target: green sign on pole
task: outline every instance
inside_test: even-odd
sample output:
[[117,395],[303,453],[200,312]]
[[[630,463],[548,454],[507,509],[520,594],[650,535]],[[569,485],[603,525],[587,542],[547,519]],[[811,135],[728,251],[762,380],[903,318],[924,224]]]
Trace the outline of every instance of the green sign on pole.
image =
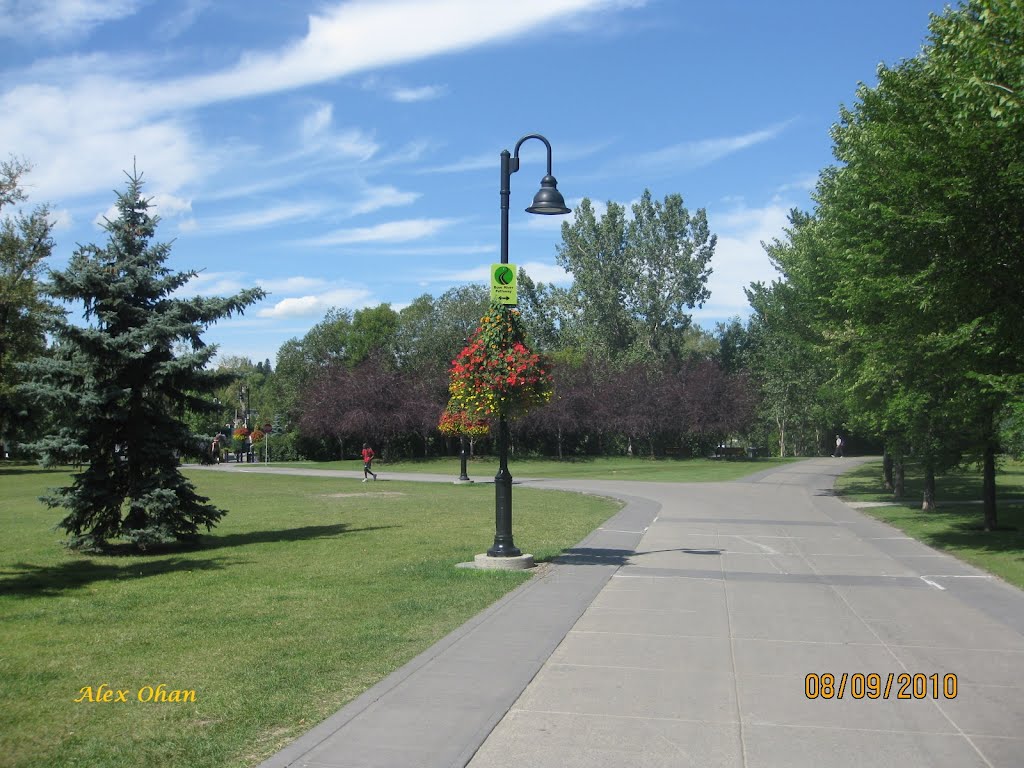
[[517,284],[516,280],[517,272],[515,265],[509,264],[492,264],[491,272],[490,297],[492,301],[511,306],[517,305]]

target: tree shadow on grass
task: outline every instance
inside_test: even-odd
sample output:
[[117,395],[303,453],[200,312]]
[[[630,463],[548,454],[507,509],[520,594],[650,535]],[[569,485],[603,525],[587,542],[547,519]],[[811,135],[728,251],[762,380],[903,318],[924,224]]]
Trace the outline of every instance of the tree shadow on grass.
[[285,529],[249,531],[244,533],[220,535],[208,533],[174,542],[163,544],[150,545],[144,550],[140,550],[136,545],[127,542],[109,543],[104,546],[101,556],[114,557],[134,557],[196,552],[258,544],[263,544],[329,538],[346,533],[380,530],[398,526],[369,526],[361,528],[351,528],[345,523],[329,525],[309,526]]
[[1024,560],[1024,532],[1016,526],[999,524],[994,531],[984,531],[979,521],[975,519],[954,524],[945,530],[927,533],[922,536],[923,541],[928,544],[950,550],[971,550],[993,554],[1016,554],[1020,556],[1018,559]]
[[53,474],[66,475],[77,470],[70,466],[66,466],[51,468],[44,468],[36,464],[8,464],[0,463],[0,477],[31,474],[39,476]]
[[[24,597],[53,596],[100,581],[144,578],[180,571],[221,570],[226,566],[221,559],[195,559],[189,554],[247,545],[330,538],[347,533],[381,530],[400,526],[368,526],[354,529],[343,523],[333,525],[311,526],[281,530],[257,531],[219,536],[205,535],[194,542],[185,542],[140,552],[129,544],[115,544],[108,547],[102,555],[69,561],[55,566],[37,566],[27,563],[18,563],[0,570],[0,595],[9,594]],[[172,551],[183,553],[159,560],[144,559]],[[239,564],[236,559],[229,564]]]
[[0,594],[9,594],[20,597],[58,596],[67,591],[81,588],[98,581],[133,580],[183,571],[223,570],[224,565],[216,559],[198,560],[179,557],[172,557],[160,560],[140,561],[127,563],[93,559],[79,559],[52,566],[37,566],[27,563],[17,563],[7,568],[0,569]]
[[199,551],[204,551],[255,544],[262,544],[330,538],[343,534],[374,531],[400,527],[393,525],[367,526],[359,528],[351,528],[345,523],[329,525],[320,525],[278,530],[252,531],[236,534],[202,536],[194,548]]

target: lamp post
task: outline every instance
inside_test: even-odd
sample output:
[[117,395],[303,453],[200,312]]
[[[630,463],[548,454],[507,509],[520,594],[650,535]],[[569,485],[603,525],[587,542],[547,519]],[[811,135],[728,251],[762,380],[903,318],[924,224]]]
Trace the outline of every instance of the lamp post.
[[460,457],[461,471],[459,479],[460,482],[466,482],[470,481],[467,471],[467,462],[468,456],[466,435],[460,435]]
[[249,427],[250,411],[249,407],[250,403],[249,398],[249,389],[247,384],[240,384],[239,391],[239,401],[243,409],[244,426],[248,431]]
[[[540,140],[545,145],[547,152],[547,171],[541,182],[541,187],[534,197],[533,204],[524,210],[530,213],[546,215],[563,215],[571,212],[557,188],[557,182],[552,173],[552,156],[551,145],[543,135],[529,133],[518,140],[511,155],[506,149],[501,152],[501,182],[500,191],[501,225],[500,260],[502,264],[508,264],[509,214],[510,184],[511,174],[519,170],[519,151],[522,144],[530,139]],[[499,468],[495,478],[496,505],[495,510],[495,523],[496,531],[493,546],[486,552],[489,557],[517,557],[522,554],[514,544],[512,530],[512,477],[508,469],[508,423],[505,415],[500,415],[499,420],[498,446],[499,456]]]

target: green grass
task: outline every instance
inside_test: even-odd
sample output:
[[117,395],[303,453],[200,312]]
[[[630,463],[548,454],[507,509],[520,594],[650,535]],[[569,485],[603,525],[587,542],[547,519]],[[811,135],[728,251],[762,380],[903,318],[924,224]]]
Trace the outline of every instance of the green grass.
[[[514,478],[607,479],[670,482],[711,482],[732,480],[798,460],[791,458],[732,459],[728,460],[631,457],[622,456],[566,459],[561,461],[553,459],[514,458],[509,461],[509,469]],[[374,468],[383,478],[389,473],[423,473],[459,476],[460,462],[458,457],[430,459],[389,462],[374,461]],[[493,478],[498,468],[497,458],[492,456],[477,457],[469,461],[468,474],[471,478]],[[292,462],[272,465],[281,466],[362,471],[362,462],[358,459],[332,462]]]
[[[5,539],[0,561],[0,721],[0,766],[252,766],[267,757],[529,577],[523,573],[455,569],[494,540],[494,487],[392,482],[362,485],[358,480],[201,472],[191,473],[199,491],[230,512],[199,549],[142,556],[82,556],[64,550],[53,527],[60,514],[37,502],[45,487],[67,483],[67,473],[6,466],[0,469],[0,521]],[[617,501],[522,487],[514,492],[516,545],[544,560],[575,544],[619,508]],[[163,683],[168,690],[195,691],[195,703],[139,703],[138,690]],[[74,703],[82,688],[103,684],[128,691],[128,703]]]
[[[905,532],[910,536],[991,573],[1024,590],[1024,462],[1003,461],[997,474],[997,502],[998,530],[987,532],[982,530],[982,507],[977,501],[981,496],[981,471],[971,469],[952,472],[936,478],[936,512],[922,512],[920,508],[923,489],[923,474],[917,465],[908,465],[906,473],[906,495],[900,503],[890,506],[864,508],[862,511]],[[844,499],[854,501],[893,501],[892,494],[883,490],[880,461],[865,464],[839,478],[835,487]]]

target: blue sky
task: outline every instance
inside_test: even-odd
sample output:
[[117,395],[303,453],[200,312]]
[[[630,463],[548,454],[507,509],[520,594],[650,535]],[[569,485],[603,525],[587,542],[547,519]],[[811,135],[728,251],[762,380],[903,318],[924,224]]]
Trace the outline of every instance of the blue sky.
[[[553,172],[570,208],[584,198],[630,204],[648,187],[657,198],[680,192],[691,211],[704,207],[718,240],[709,301],[693,315],[705,328],[732,315],[748,315],[743,286],[774,275],[759,242],[780,236],[790,207],[811,208],[810,192],[819,170],[832,162],[829,128],[860,82],[874,83],[875,67],[917,54],[925,41],[929,14],[944,9],[939,0],[803,0],[694,2],[690,0],[320,0],[0,0],[0,155],[22,157],[35,167],[25,180],[31,203],[50,203],[57,222],[54,267],[62,267],[78,243],[104,243],[98,224],[135,161],[161,217],[159,240],[174,241],[170,267],[201,270],[188,293],[222,294],[261,284],[271,295],[241,317],[220,322],[204,336],[225,354],[274,359],[281,342],[304,333],[333,306],[355,309],[389,301],[397,310],[425,292],[437,296],[454,285],[483,281],[499,247],[499,153],[527,133],[543,133],[553,145]],[[562,218],[525,214],[545,170],[544,145],[530,140],[521,147],[521,170],[511,178],[510,260],[539,280],[568,282],[554,262]]]

